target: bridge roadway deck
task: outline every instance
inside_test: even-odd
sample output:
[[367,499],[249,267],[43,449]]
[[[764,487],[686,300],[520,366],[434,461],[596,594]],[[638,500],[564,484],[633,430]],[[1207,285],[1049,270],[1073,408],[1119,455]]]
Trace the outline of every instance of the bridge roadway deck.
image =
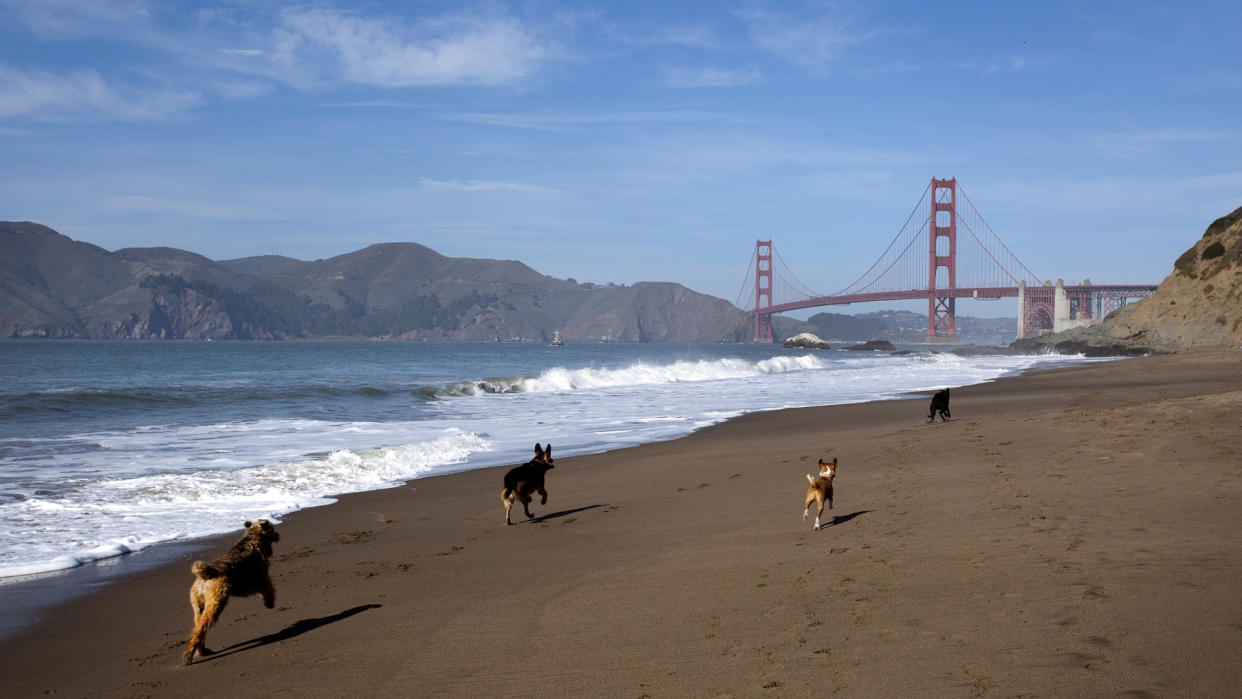
[[[940,298],[971,298],[984,299],[1017,298],[1019,287],[962,287],[950,289],[917,289],[815,297],[803,300],[773,305],[759,310],[759,314],[770,314],[813,307],[882,301],[911,300],[922,300]],[[1126,285],[1079,285],[1063,287],[1067,295],[1072,296],[1088,293],[1113,297],[1135,298],[1150,295],[1157,287],[1153,285],[1130,284]],[[1026,293],[1033,296],[1052,293],[1055,286],[1027,286]]]

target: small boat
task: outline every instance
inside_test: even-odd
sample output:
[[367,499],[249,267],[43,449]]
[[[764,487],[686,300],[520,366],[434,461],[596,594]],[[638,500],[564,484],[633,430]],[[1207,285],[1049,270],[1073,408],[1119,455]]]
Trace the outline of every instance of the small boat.
[[549,342],[548,346],[562,346],[566,343],[560,338],[559,331],[554,331],[554,335],[553,339]]

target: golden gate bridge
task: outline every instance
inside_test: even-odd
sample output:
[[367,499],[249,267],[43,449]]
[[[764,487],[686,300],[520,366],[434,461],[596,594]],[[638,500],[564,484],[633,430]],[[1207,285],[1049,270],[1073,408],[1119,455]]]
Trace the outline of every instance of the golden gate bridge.
[[[772,315],[799,309],[867,302],[927,299],[928,307],[927,342],[956,343],[956,301],[961,298],[980,299],[1018,298],[1018,339],[1095,323],[1130,300],[1150,296],[1157,286],[1145,284],[1102,285],[1043,282],[1000,240],[954,178],[940,179],[933,177],[901,229],[875,263],[853,282],[831,294],[821,294],[799,281],[780,257],[771,240],[757,240],[744,286],[736,303],[753,317],[755,342],[772,342]],[[743,297],[753,272],[753,296],[743,301]]]

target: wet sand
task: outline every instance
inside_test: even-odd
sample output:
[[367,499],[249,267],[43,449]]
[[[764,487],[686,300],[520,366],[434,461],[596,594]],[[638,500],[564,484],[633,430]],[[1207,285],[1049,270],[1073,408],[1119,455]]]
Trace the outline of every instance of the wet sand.
[[[273,567],[277,608],[267,611],[258,598],[233,599],[207,641],[218,653],[182,667],[182,647],[191,626],[189,562],[221,553],[237,535],[204,542],[166,564],[132,571],[40,615],[39,623],[0,642],[6,696],[364,695],[369,696],[1235,696],[1242,675],[1242,350],[1220,351],[1136,359],[1032,374],[953,391],[953,421],[928,425],[926,399],[780,411],[746,416],[678,440],[584,457],[560,458],[548,476],[549,503],[531,505],[537,519],[506,528],[499,496],[503,467],[422,479],[400,488],[346,496],[336,505],[294,513],[281,526]],[[806,479],[819,457],[839,459],[835,505],[820,532],[801,520]]]

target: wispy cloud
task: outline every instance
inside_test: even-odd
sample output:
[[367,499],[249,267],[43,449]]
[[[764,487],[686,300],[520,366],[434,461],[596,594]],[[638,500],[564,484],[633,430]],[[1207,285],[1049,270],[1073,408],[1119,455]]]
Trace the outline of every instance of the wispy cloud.
[[825,16],[806,17],[760,10],[738,13],[740,17],[748,23],[751,38],[756,46],[812,73],[818,74],[826,72],[848,47],[863,38],[846,33],[842,22]]
[[66,74],[58,74],[42,71],[28,72],[0,65],[0,117],[25,116],[50,120],[73,118],[95,118],[139,121],[162,118],[188,110],[202,103],[202,96],[194,91],[119,89],[114,87],[95,71],[82,70]]
[[554,131],[610,125],[646,124],[659,123],[691,123],[723,120],[722,116],[714,113],[690,110],[582,113],[521,114],[467,112],[447,114],[444,118],[455,121],[523,129]]
[[727,43],[718,33],[714,27],[705,23],[648,27],[607,25],[605,31],[606,35],[624,45],[634,47],[669,46],[705,51],[713,51],[725,48]]
[[[1242,190],[1242,170],[1227,170],[1207,174],[1176,177],[1158,173],[1071,179],[1056,178],[1036,182],[1010,181],[991,188],[992,206],[1004,207],[1019,213],[1030,210],[1047,212],[1044,202],[1055,201],[1060,214],[1092,215],[1120,211],[1158,211],[1162,213],[1190,211],[1207,201],[1220,200],[1207,215],[1215,217],[1226,213],[1237,206],[1237,192]],[[1188,222],[1192,231],[1197,222]],[[1210,218],[1201,223],[1205,226],[1211,222]]]
[[468,192],[518,192],[541,193],[552,193],[556,190],[542,186],[489,180],[437,180],[429,178],[422,178],[417,182],[421,188],[445,191]]
[[988,66],[984,73],[1011,72],[1020,72],[1028,66],[1028,61],[1024,57],[1014,56]]
[[217,199],[208,202],[179,198],[144,195],[123,195],[112,197],[103,202],[104,208],[110,211],[146,214],[151,215],[170,215],[181,216],[197,219],[232,220],[262,219],[271,216],[271,210],[264,207],[256,207],[221,201]]
[[0,8],[36,35],[47,39],[68,39],[89,36],[98,36],[104,33],[135,31],[136,25],[148,23],[151,15],[147,2],[143,0],[40,0],[33,2],[26,0],[0,0]]
[[393,109],[417,109],[422,107],[422,105],[411,102],[395,100],[368,100],[364,101],[359,101],[328,103],[321,105],[326,108],[370,108]]
[[555,51],[536,37],[533,31],[516,19],[502,14],[458,14],[423,20],[412,24],[388,18],[367,17],[327,8],[295,8],[282,12],[271,51],[279,63],[293,66],[315,64],[330,78],[334,77],[357,84],[392,87],[468,84],[505,85],[530,77]]
[[[108,40],[149,52],[140,73],[95,66],[60,75],[23,65],[0,74],[0,116],[22,115],[61,118],[123,119],[158,118],[198,105],[206,98],[247,99],[266,94],[277,84],[316,91],[346,84],[385,88],[472,85],[490,87],[520,87],[560,53],[560,48],[533,26],[496,8],[412,18],[363,14],[325,4],[294,5],[274,9],[261,5],[204,10],[174,22],[160,5],[141,0],[0,0],[0,21],[8,21],[32,35],[50,41]],[[136,81],[146,79],[149,85],[195,86],[152,90]]]
[[1242,140],[1242,131],[1234,130],[1207,129],[1201,130],[1176,128],[1166,128],[1153,130],[1103,134],[1097,137],[1096,142],[1099,149],[1108,153],[1125,156],[1150,154],[1156,151],[1198,143],[1227,142],[1237,142]]
[[674,87],[703,88],[716,87],[738,87],[758,84],[763,81],[763,73],[756,69],[733,70],[716,68],[672,68],[665,71],[665,84]]

